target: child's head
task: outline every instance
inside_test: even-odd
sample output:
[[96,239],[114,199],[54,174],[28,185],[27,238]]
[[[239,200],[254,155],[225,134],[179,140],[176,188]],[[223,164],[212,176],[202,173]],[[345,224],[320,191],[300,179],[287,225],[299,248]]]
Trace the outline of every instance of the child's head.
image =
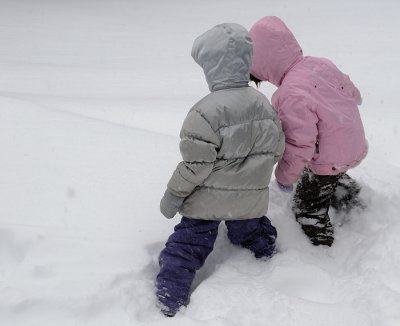
[[252,41],[246,29],[240,25],[232,23],[226,23],[215,26],[197,38],[194,42],[192,50],[192,56],[197,63],[203,68],[209,88],[212,91],[226,88],[239,87],[248,84],[252,57]]
[[288,28],[278,17],[270,16],[266,16],[254,24],[249,33],[253,41],[253,58],[251,70],[251,74],[258,80],[263,81],[268,81],[277,86],[280,86],[281,81],[285,74],[294,63],[303,57],[303,53],[301,48],[294,36]]

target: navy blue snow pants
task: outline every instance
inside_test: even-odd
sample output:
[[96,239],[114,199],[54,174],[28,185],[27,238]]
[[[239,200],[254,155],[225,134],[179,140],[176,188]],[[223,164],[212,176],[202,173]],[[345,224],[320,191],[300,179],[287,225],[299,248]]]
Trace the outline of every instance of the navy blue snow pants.
[[[218,227],[221,221],[214,221],[195,219],[191,219],[183,217],[181,221],[174,229],[175,232],[169,237],[165,247],[160,254],[159,260],[160,268],[156,283],[158,299],[161,305],[161,309],[166,316],[173,316],[177,312],[182,305],[187,305],[189,301],[190,288],[195,276],[196,271],[202,267],[206,259],[213,249],[218,232]],[[245,220],[225,221],[228,231],[228,237],[233,244],[239,245],[252,251],[256,258],[269,257],[273,255],[275,251],[275,241],[277,234],[275,227],[271,225],[270,220],[266,217]]]

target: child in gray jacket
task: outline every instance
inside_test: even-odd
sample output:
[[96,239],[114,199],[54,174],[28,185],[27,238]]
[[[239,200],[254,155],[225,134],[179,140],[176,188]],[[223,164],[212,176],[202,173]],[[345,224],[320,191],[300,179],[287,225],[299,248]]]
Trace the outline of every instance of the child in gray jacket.
[[181,222],[176,226],[160,255],[160,271],[157,277],[157,296],[163,313],[168,316],[174,316],[181,306],[188,304],[190,287],[196,272],[203,264],[213,248],[217,236],[219,223],[224,220],[228,230],[228,237],[233,244],[240,245],[251,250],[257,258],[270,257],[275,251],[276,230],[265,215],[268,209],[269,191],[268,187],[274,165],[284,152],[284,135],[278,118],[266,97],[249,85],[250,70],[252,55],[252,42],[246,29],[238,24],[221,24],[206,32],[195,40],[192,51],[192,57],[203,68],[211,93],[194,105],[185,119],[180,135],[180,149],[183,159],[178,165],[169,182],[160,206],[161,212],[168,218],[173,218],[178,211],[183,215]]

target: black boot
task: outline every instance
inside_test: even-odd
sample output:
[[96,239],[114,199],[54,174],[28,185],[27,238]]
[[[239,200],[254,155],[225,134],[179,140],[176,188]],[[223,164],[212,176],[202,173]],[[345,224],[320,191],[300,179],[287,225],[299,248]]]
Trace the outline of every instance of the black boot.
[[313,245],[317,246],[320,245],[332,246],[334,239],[334,230],[328,215],[326,218],[317,218],[303,217],[297,218],[297,220],[301,226],[304,232],[308,237]]
[[331,199],[335,192],[337,182],[341,175],[328,175],[326,176],[316,175],[307,168],[303,174],[296,188],[296,192],[294,196],[293,211],[297,221],[301,226],[304,232],[309,238],[313,245],[322,245],[331,246],[334,240],[334,230],[328,213],[331,203]]
[[335,209],[340,212],[349,213],[351,210],[356,209],[364,210],[367,206],[365,202],[358,196],[361,190],[361,186],[353,179],[347,174],[343,174],[338,180],[336,190],[331,200],[331,206]]

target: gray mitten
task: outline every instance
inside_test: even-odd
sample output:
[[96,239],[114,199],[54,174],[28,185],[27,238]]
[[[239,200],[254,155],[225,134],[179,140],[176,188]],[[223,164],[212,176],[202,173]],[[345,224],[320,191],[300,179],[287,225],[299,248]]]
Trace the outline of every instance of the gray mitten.
[[179,210],[182,205],[185,198],[183,197],[179,197],[171,193],[170,191],[166,190],[164,195],[160,203],[160,210],[163,215],[167,218],[170,219],[174,217]]

